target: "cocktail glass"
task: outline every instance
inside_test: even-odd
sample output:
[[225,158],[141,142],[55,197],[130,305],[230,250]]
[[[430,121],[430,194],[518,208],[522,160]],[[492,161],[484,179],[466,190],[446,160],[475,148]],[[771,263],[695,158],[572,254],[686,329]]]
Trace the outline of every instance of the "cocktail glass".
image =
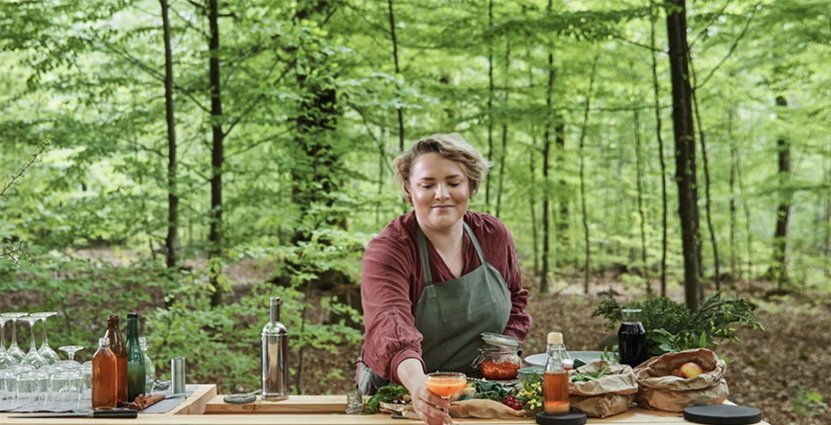
[[36,313],[32,313],[31,316],[41,318],[43,322],[42,324],[43,330],[43,339],[40,347],[38,351],[45,360],[50,364],[54,364],[60,360],[57,354],[49,345],[47,335],[47,328],[46,323],[48,318],[57,315],[57,312],[40,312]]
[[28,313],[16,312],[10,312],[6,313],[3,313],[2,316],[12,321],[12,341],[7,351],[18,363],[24,358],[25,354],[20,348],[17,343],[16,332],[16,322],[18,318],[24,317],[28,315]]
[[[434,372],[427,375],[426,385],[429,391],[445,400],[449,400],[460,393],[464,389],[467,384],[467,379],[465,373],[453,372]],[[448,414],[448,408],[443,408],[444,414]]]
[[29,351],[25,355],[21,362],[27,363],[37,368],[39,368],[49,363],[42,357],[38,351],[35,337],[34,326],[35,323],[42,319],[38,317],[26,316],[19,319],[28,323],[30,328],[30,334],[31,338]]

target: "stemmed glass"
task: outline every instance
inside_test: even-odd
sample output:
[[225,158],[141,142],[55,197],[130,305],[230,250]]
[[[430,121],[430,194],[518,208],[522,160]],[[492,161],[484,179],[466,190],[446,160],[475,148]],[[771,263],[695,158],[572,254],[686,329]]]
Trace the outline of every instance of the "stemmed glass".
[[[467,379],[465,373],[453,372],[434,372],[427,375],[426,385],[429,391],[445,400],[449,400],[461,392],[467,384]],[[443,408],[444,414],[448,414],[448,408]]]
[[11,318],[4,315],[5,314],[0,314],[0,370],[8,368],[18,363],[17,359],[6,351],[5,345],[4,332],[5,325]]
[[28,323],[30,328],[30,332],[31,338],[29,351],[25,355],[22,362],[30,364],[36,368],[39,368],[47,364],[46,359],[42,357],[38,351],[35,336],[34,327],[35,323],[41,320],[40,317],[27,316],[19,318]]
[[4,313],[1,315],[8,319],[12,319],[12,341],[7,352],[19,363],[25,357],[25,353],[20,348],[17,343],[16,332],[16,323],[17,319],[28,315],[28,313],[14,312]]
[[83,349],[84,348],[83,346],[73,345],[70,345],[66,346],[62,346],[58,349],[64,351],[67,355],[69,361],[74,361],[74,356],[76,352]]
[[52,317],[58,314],[57,312],[41,312],[37,313],[32,313],[31,316],[41,318],[43,321],[42,328],[43,326],[43,340],[40,347],[38,351],[45,360],[50,364],[54,364],[60,360],[56,352],[50,347],[48,343],[46,322],[49,317]]

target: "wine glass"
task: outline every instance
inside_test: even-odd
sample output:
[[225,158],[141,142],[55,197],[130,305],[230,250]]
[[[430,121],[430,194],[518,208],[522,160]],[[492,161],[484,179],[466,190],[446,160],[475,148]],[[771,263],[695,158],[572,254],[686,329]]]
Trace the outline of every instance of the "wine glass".
[[29,350],[25,355],[21,362],[30,364],[36,368],[39,368],[47,364],[47,360],[42,357],[38,351],[35,337],[34,324],[42,319],[38,317],[26,316],[19,318],[29,324],[31,337]]
[[52,317],[58,314],[57,312],[40,312],[36,313],[32,313],[31,316],[41,318],[43,322],[42,326],[43,328],[43,339],[40,347],[38,351],[45,360],[50,364],[54,364],[60,360],[56,352],[50,347],[48,343],[46,322],[49,317]]
[[[429,391],[445,400],[449,400],[461,392],[467,384],[467,379],[465,373],[453,372],[434,372],[427,375],[426,385]],[[444,414],[448,414],[448,408],[443,408]]]
[[60,346],[59,349],[65,352],[69,361],[74,361],[74,356],[76,352],[81,350],[85,347],[82,346],[74,345],[69,345],[65,346]]
[[17,319],[28,315],[28,313],[14,312],[7,313],[3,313],[2,316],[12,321],[12,341],[7,351],[11,356],[15,358],[16,362],[19,363],[25,357],[25,353],[20,348],[17,343],[16,332],[16,323]]
[[6,351],[5,344],[4,333],[5,325],[11,318],[4,315],[0,315],[0,370],[6,369],[18,363],[17,359]]

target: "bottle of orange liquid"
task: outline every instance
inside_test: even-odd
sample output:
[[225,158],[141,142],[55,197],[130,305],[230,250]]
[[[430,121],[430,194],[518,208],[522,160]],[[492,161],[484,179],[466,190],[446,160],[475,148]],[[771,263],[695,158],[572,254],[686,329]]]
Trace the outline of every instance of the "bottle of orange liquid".
[[95,353],[92,360],[92,409],[112,409],[117,407],[117,360],[116,355],[110,350],[110,343],[108,338],[99,338],[99,348]]
[[562,333],[556,332],[550,332],[547,337],[548,351],[547,349],[548,357],[544,372],[544,403],[543,407],[546,414],[564,414],[568,413],[570,409],[569,398],[569,376],[563,365],[563,360],[568,357],[563,341]]

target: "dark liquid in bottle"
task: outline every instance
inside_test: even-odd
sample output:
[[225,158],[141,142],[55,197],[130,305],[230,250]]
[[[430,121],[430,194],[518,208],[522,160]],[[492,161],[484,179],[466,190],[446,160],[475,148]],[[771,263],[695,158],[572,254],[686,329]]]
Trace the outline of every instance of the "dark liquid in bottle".
[[646,334],[641,322],[624,322],[620,327],[618,331],[619,359],[620,363],[629,365],[634,368],[642,363],[647,359],[646,344]]

